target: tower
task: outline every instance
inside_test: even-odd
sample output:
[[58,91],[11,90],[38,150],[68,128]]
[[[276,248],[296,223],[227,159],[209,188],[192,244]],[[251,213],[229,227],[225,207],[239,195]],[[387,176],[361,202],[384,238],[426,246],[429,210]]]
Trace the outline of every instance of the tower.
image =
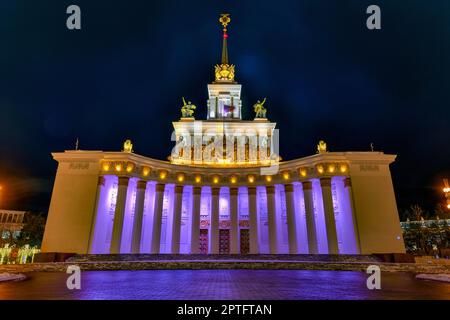
[[270,166],[278,162],[278,158],[273,142],[274,131],[276,124],[269,121],[266,117],[266,111],[264,107],[265,98],[262,103],[258,101],[253,107],[256,115],[254,120],[242,120],[241,85],[235,81],[235,66],[229,62],[228,53],[228,26],[231,20],[229,14],[221,14],[219,21],[223,28],[222,41],[222,55],[220,64],[215,65],[215,79],[212,83],[208,84],[207,119],[203,121],[193,118],[194,111],[197,107],[183,98],[182,116],[180,121],[173,122],[176,138],[176,144],[172,151],[170,158],[172,164],[178,164],[200,166],[240,167],[245,166]]
[[231,20],[229,14],[222,14],[219,21],[223,27],[223,39],[221,63],[215,66],[215,81],[208,85],[208,92],[209,98],[207,102],[208,109],[207,118],[209,120],[242,120],[241,111],[242,103],[240,99],[241,93],[241,85],[235,82],[235,66],[229,63],[228,58],[228,38],[227,27]]

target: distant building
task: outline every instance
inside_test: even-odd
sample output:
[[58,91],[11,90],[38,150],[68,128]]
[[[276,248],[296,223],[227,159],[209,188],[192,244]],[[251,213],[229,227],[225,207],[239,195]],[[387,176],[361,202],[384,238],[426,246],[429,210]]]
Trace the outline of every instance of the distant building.
[[6,239],[10,238],[10,233],[12,233],[14,238],[16,238],[19,236],[24,224],[24,218],[26,211],[6,210],[0,210],[0,234],[2,239]]
[[417,229],[418,227],[435,228],[446,227],[450,226],[450,219],[436,219],[432,220],[428,220],[410,221],[400,222],[401,227],[403,231],[406,231],[410,229]]

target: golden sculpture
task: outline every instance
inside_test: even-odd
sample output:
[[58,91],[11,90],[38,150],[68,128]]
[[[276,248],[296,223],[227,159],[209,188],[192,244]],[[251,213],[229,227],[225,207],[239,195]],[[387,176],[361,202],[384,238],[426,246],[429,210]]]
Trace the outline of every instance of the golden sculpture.
[[127,152],[129,153],[133,152],[133,145],[131,141],[131,140],[128,139],[124,142],[123,147],[123,152]]
[[187,104],[186,102],[184,98],[185,97],[182,97],[183,105],[181,109],[182,117],[183,118],[193,118],[194,111],[196,108],[196,106],[191,103],[191,101],[190,100]]
[[264,98],[264,99],[261,103],[259,99],[255,105],[253,106],[255,114],[255,118],[266,118],[266,113],[267,111],[265,107],[264,109],[264,105],[266,101],[266,98]]
[[327,151],[327,144],[322,140],[320,140],[318,145],[317,146],[317,152],[320,153],[326,153]]
[[221,14],[219,20],[219,21],[222,25],[224,28],[225,33],[227,29],[227,26],[231,21],[230,15],[228,14]]
[[215,65],[215,75],[216,81],[223,81],[232,82],[234,81],[235,73],[235,66],[233,65],[225,64]]

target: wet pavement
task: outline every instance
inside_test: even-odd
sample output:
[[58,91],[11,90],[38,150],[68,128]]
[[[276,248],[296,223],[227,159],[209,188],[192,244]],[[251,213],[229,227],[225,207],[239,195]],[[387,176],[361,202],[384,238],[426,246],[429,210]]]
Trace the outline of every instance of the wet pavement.
[[381,273],[381,290],[368,290],[366,286],[367,274],[363,272],[343,271],[276,270],[146,270],[144,271],[85,271],[81,273],[81,290],[69,290],[66,286],[66,281],[69,275],[64,273],[44,272],[28,273],[29,280],[17,282],[0,283],[0,299],[111,299],[129,299],[136,300],[147,299],[156,300],[160,299],[187,300],[219,300],[223,299],[236,300],[271,299],[275,300],[328,299],[450,299],[450,284],[432,281],[415,280],[413,273]]

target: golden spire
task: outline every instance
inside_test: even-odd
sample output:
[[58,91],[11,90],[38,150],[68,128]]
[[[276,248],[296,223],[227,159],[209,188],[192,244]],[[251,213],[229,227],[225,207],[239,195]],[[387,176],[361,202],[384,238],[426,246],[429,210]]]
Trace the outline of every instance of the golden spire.
[[234,82],[234,65],[230,65],[228,61],[227,38],[228,38],[227,29],[228,24],[232,21],[229,14],[221,14],[219,20],[219,21],[223,27],[223,42],[222,55],[221,64],[215,66],[215,73],[216,81],[225,82]]
[[221,14],[219,21],[222,24],[223,28],[223,39],[222,58],[221,63],[224,64],[228,64],[228,59],[227,40],[228,36],[227,31],[227,26],[231,21],[229,14]]

